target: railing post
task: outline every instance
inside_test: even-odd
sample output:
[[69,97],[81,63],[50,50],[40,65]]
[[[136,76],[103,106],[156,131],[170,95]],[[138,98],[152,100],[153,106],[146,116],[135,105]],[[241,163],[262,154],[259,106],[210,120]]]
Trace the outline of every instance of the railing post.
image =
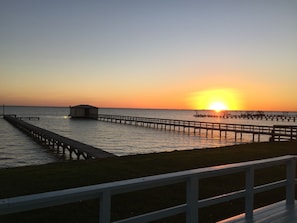
[[246,170],[246,178],[245,176],[246,181],[245,185],[246,189],[245,200],[245,217],[248,222],[253,220],[254,199],[254,167],[252,166]]
[[286,190],[286,205],[289,206],[293,206],[295,202],[295,185],[296,167],[296,162],[295,158],[290,158],[292,159],[289,159],[286,165],[286,175],[287,179]]
[[189,223],[198,223],[198,208],[197,204],[198,200],[198,188],[199,186],[198,181],[198,177],[192,176],[187,181],[187,201],[186,218],[186,222]]
[[110,191],[105,191],[107,192],[103,192],[100,197],[100,204],[99,219],[99,223],[110,223],[110,218],[111,200],[111,196]]

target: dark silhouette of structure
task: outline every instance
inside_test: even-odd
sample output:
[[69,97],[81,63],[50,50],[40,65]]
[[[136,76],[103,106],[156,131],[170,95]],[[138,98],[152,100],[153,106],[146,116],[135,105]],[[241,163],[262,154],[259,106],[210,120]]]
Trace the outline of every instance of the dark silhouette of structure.
[[70,108],[70,117],[73,118],[79,118],[94,119],[98,119],[98,108],[93,106],[87,105],[79,105],[71,107]]

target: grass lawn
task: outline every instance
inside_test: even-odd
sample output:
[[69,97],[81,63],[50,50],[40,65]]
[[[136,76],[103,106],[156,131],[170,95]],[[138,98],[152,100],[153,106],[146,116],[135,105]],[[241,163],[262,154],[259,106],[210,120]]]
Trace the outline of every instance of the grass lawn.
[[[149,154],[110,158],[99,160],[71,161],[34,166],[4,169],[0,169],[0,198],[4,198],[43,192],[121,180],[191,169],[210,166],[274,157],[291,154],[297,155],[297,142],[271,142],[269,143],[258,143],[246,144],[217,148]],[[112,200],[112,220],[135,215],[141,213],[145,213],[149,211],[184,203],[185,199],[185,184],[164,187],[114,196]],[[0,223],[13,222],[83,222],[98,222],[99,203],[97,199],[91,201],[83,202],[10,215],[0,216]],[[200,181],[200,198],[232,190],[242,188],[244,184],[244,175],[238,174],[225,177],[212,178]],[[202,209],[200,213],[200,222],[213,222],[243,212],[243,200],[236,200],[231,202]],[[267,182],[273,179],[283,178],[285,171],[284,167],[280,167],[255,172],[260,180],[256,184]],[[269,193],[257,195],[255,205],[260,206],[277,200],[284,199],[284,190],[280,189]],[[183,215],[157,222],[185,222]]]

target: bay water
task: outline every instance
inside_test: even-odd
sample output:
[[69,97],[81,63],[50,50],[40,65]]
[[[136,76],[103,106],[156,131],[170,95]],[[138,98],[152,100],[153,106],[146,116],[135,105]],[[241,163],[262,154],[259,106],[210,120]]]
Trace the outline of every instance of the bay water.
[[[245,136],[241,139],[234,140],[234,136],[231,133],[227,138],[216,135],[207,138],[205,134],[197,134],[185,132],[172,131],[129,125],[119,124],[94,120],[72,119],[68,117],[69,111],[69,107],[39,107],[5,106],[4,110],[5,114],[14,114],[20,117],[28,117],[26,116],[40,117],[40,120],[24,120],[27,122],[69,138],[77,140],[120,156],[180,150],[201,149],[213,147],[220,147],[234,144],[251,142],[251,136]],[[2,118],[0,116],[0,168],[5,168],[21,166],[42,164],[61,161],[59,157],[40,145]],[[169,110],[147,109],[137,109],[99,108],[99,114],[125,115],[130,116],[184,120],[229,123],[243,124],[262,125],[286,124],[291,125],[296,123],[273,121],[269,120],[233,119],[213,118],[209,117],[201,118],[194,117],[195,112],[192,110]],[[261,141],[268,141],[268,137],[261,137]]]

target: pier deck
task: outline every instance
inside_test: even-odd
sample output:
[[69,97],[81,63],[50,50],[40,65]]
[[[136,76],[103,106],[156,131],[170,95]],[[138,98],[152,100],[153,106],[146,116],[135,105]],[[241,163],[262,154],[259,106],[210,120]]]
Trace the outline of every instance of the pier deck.
[[183,120],[165,119],[157,118],[137,117],[129,116],[113,115],[99,114],[98,120],[103,121],[107,121],[117,123],[135,125],[147,127],[158,128],[178,131],[198,133],[200,134],[203,129],[207,138],[210,131],[210,136],[213,136],[213,132],[215,131],[219,132],[219,137],[227,137],[227,133],[234,133],[234,138],[236,141],[239,137],[241,140],[244,134],[248,134],[252,136],[252,141],[260,141],[260,136],[264,135],[269,136],[271,141],[297,140],[297,126],[289,125],[291,126],[281,125],[272,126],[252,125],[239,124],[219,123],[192,121]]
[[91,146],[69,138],[60,135],[42,128],[33,125],[23,121],[19,119],[15,116],[9,115],[4,115],[4,119],[6,120],[16,127],[24,132],[28,135],[39,142],[44,146],[53,150],[58,154],[61,152],[64,158],[67,150],[69,154],[69,158],[72,159],[74,154],[78,160],[81,158],[86,159],[101,158],[114,157],[115,155],[98,148]]

